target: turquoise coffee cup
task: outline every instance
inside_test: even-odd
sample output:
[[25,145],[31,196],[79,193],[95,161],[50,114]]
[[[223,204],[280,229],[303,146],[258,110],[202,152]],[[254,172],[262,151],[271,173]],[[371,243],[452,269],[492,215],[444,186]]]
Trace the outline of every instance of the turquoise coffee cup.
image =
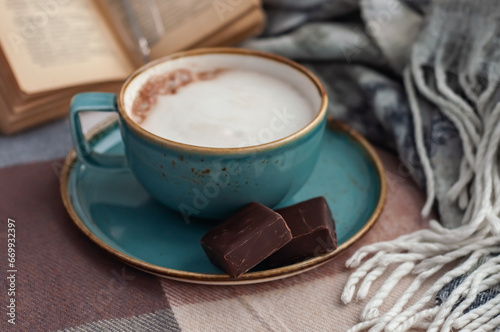
[[[135,71],[126,81],[118,94],[102,93],[81,93],[73,98],[70,109],[71,131],[74,147],[79,158],[87,167],[96,167],[104,170],[130,169],[145,189],[155,198],[168,207],[182,213],[186,222],[194,217],[214,219],[224,219],[246,204],[255,201],[272,208],[298,191],[310,175],[319,157],[320,147],[326,124],[327,96],[321,83],[310,71],[295,62],[276,55],[251,50],[227,48],[210,48],[177,53],[150,63]],[[308,98],[315,111],[314,117],[309,124],[289,136],[263,144],[243,147],[215,148],[190,145],[162,138],[142,128],[131,116],[132,104],[140,89],[149,78],[167,72],[171,63],[195,60],[208,66],[223,66],[263,72],[290,83]],[[119,116],[120,129],[125,148],[125,156],[120,157],[102,154],[92,151],[82,132],[78,113],[86,111],[116,112]]]

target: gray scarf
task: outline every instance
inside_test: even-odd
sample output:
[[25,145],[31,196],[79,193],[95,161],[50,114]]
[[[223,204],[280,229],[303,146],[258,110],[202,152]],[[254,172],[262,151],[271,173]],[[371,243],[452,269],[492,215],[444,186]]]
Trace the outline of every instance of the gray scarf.
[[[426,217],[434,206],[440,217],[431,222],[431,228],[388,242],[374,244],[361,249],[346,263],[351,267],[357,267],[347,284],[342,299],[346,303],[351,301],[358,285],[365,278],[376,278],[390,268],[394,270],[366,306],[360,323],[350,330],[403,331],[417,327],[431,331],[459,329],[463,331],[494,331],[500,324],[500,176],[498,166],[498,148],[500,141],[500,91],[497,87],[500,76],[500,6],[496,0],[301,0],[267,0],[268,24],[262,37],[246,42],[243,46],[276,53],[301,61],[320,77],[327,87],[330,100],[329,111],[333,116],[349,124],[376,144],[397,152],[402,163],[398,174],[389,174],[388,181],[401,181],[410,176],[427,192],[428,199],[422,213]],[[378,310],[391,290],[403,276],[413,276],[413,283],[393,307],[383,314]],[[448,263],[455,265],[410,306],[408,302],[426,279],[442,270]]]

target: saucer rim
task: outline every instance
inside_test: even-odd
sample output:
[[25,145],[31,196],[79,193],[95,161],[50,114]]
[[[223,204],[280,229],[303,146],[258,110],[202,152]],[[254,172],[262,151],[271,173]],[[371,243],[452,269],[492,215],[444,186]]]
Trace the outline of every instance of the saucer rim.
[[[373,164],[376,170],[380,183],[380,192],[377,204],[372,214],[361,229],[339,246],[332,252],[290,265],[272,269],[245,273],[237,278],[232,278],[225,274],[211,274],[178,270],[152,264],[130,256],[112,247],[93,233],[79,217],[71,201],[68,185],[71,172],[78,159],[74,149],[69,152],[62,168],[60,179],[60,192],[63,203],[71,219],[79,230],[102,249],[126,264],[148,273],[161,277],[189,283],[217,285],[233,285],[257,283],[271,281],[293,276],[321,266],[346,250],[365,235],[373,226],[382,212],[386,200],[387,186],[385,171],[382,162],[372,146],[363,136],[346,124],[327,116],[328,130],[340,131],[346,134],[362,147]],[[99,123],[86,134],[86,139],[91,142],[98,138],[103,136],[118,123],[120,119],[112,118]]]

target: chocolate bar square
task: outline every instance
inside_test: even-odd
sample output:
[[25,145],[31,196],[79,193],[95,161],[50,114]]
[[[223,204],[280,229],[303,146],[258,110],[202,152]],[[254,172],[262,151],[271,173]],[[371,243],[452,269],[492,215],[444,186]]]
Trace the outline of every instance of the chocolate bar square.
[[290,264],[333,251],[337,248],[337,242],[335,224],[327,202],[323,197],[318,197],[291,206],[276,210],[285,220],[292,233],[292,240],[287,244],[272,255],[263,262],[263,267],[276,267]]
[[202,247],[213,264],[214,264],[232,277],[235,278],[246,272],[282,247],[292,239],[292,235],[286,223],[281,215],[266,207],[257,203],[251,203],[232,216],[223,223],[210,230],[201,240]]

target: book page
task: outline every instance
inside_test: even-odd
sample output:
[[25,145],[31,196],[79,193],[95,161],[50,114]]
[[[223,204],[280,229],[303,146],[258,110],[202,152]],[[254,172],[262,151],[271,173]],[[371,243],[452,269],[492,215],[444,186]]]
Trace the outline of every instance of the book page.
[[[138,52],[132,48],[140,48],[137,33],[139,29],[140,35],[147,43],[150,51],[149,58],[151,60],[179,51],[188,49],[201,42],[206,38],[232,24],[257,8],[260,10],[260,2],[256,0],[171,0],[167,1],[161,0],[131,1],[127,0],[105,0],[99,2],[105,14],[109,16],[109,21],[113,22],[119,35],[131,54]],[[226,32],[225,39],[232,34],[232,30]],[[129,27],[138,24],[136,32]],[[263,23],[261,18],[255,24]],[[131,18],[136,22],[130,22]]]
[[195,45],[196,48],[209,47],[214,45],[221,46],[229,46],[253,36],[257,35],[263,31],[265,20],[263,11],[259,8],[256,8],[249,13],[245,15],[240,19],[234,21],[231,25],[226,27],[207,37]]
[[151,58],[156,59],[174,51],[187,49],[200,42],[215,32],[224,28],[248,13],[253,9],[260,6],[260,2],[255,0],[173,0],[168,2],[157,0],[159,7],[159,11],[165,26],[165,32],[162,38],[155,44],[151,47]]
[[42,1],[20,0],[0,0],[0,43],[4,54],[8,61],[21,91],[28,94],[32,94],[79,85],[100,82],[122,80],[132,72],[133,67],[125,52],[114,38],[100,13],[93,2],[89,0],[52,0]]

